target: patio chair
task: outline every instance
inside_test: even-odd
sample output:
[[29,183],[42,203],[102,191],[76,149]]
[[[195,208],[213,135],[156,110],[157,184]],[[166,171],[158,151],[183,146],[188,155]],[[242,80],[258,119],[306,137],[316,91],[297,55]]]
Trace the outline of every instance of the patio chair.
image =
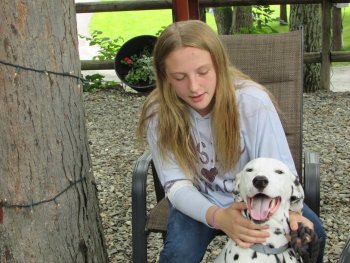
[[346,243],[340,256],[339,263],[349,263],[350,261],[350,238],[349,238]]
[[[306,195],[306,202],[314,212],[319,215],[319,162],[317,153],[304,153],[304,168],[302,172],[302,126],[303,72],[303,34],[301,30],[293,32],[264,35],[226,35],[221,38],[234,65],[259,83],[263,84],[274,96],[281,110],[281,119],[300,179],[303,184]],[[145,152],[136,162],[133,173],[132,184],[132,234],[133,262],[147,263],[147,237],[150,232],[161,232],[165,238],[168,212],[168,202],[164,196],[164,191],[159,181],[149,152]],[[151,207],[146,204],[147,196],[146,186],[148,174],[152,174],[153,178],[157,203],[149,212],[146,207]]]

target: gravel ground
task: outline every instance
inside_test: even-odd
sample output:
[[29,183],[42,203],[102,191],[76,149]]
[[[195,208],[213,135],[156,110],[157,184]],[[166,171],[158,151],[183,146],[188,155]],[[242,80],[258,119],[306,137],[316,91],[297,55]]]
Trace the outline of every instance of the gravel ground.
[[[121,262],[131,262],[131,179],[134,162],[144,150],[135,144],[135,132],[138,116],[145,96],[120,89],[83,94],[91,153],[95,178],[98,186],[102,220],[107,244],[108,253],[112,263]],[[304,150],[320,152],[321,162],[321,218],[324,223],[328,237],[324,262],[338,262],[339,256],[345,242],[350,236],[350,146],[350,92],[334,93],[319,93],[304,95]],[[155,262],[159,251],[162,245],[160,234],[151,234],[148,252],[150,262]],[[212,262],[226,238],[221,237],[214,240],[213,244],[209,248],[203,262]]]

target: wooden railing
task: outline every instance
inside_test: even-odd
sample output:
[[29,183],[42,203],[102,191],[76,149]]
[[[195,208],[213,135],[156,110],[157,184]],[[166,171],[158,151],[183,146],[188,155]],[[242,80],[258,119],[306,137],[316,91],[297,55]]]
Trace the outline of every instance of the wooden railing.
[[[331,15],[332,5],[335,3],[350,3],[350,0],[199,0],[199,7],[212,7],[233,6],[266,5],[293,4],[322,4],[322,37],[321,52],[304,53],[304,63],[321,63],[321,89],[328,90],[330,89],[330,70],[331,62],[350,62],[350,52],[336,51],[331,51]],[[172,0],[145,0],[143,1],[125,1],[103,2],[76,3],[76,13],[112,12],[117,11],[151,10],[162,9],[172,9]],[[81,70],[89,70],[114,69],[114,60],[96,60],[81,60]]]

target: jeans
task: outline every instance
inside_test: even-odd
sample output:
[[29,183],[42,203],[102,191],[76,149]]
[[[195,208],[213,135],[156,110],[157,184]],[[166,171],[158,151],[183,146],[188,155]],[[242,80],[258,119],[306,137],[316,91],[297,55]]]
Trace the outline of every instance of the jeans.
[[[168,221],[167,234],[163,250],[161,251],[160,256],[159,263],[193,263],[200,262],[204,255],[209,244],[221,231],[209,227],[204,224],[189,217],[180,212],[171,206]],[[314,230],[318,235],[320,242],[320,248],[317,263],[322,263],[326,238],[326,234],[323,228],[320,220],[314,212],[309,207],[304,204],[303,213],[304,216],[314,223]]]

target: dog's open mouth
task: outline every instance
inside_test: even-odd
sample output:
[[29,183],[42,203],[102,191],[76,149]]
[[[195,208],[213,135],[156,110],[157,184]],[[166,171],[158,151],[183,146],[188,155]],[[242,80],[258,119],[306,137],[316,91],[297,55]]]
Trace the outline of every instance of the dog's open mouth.
[[257,222],[263,222],[268,220],[271,215],[275,213],[278,209],[281,203],[281,198],[279,197],[271,198],[263,194],[259,193],[253,197],[249,197],[247,198],[247,202],[248,210],[252,219]]

